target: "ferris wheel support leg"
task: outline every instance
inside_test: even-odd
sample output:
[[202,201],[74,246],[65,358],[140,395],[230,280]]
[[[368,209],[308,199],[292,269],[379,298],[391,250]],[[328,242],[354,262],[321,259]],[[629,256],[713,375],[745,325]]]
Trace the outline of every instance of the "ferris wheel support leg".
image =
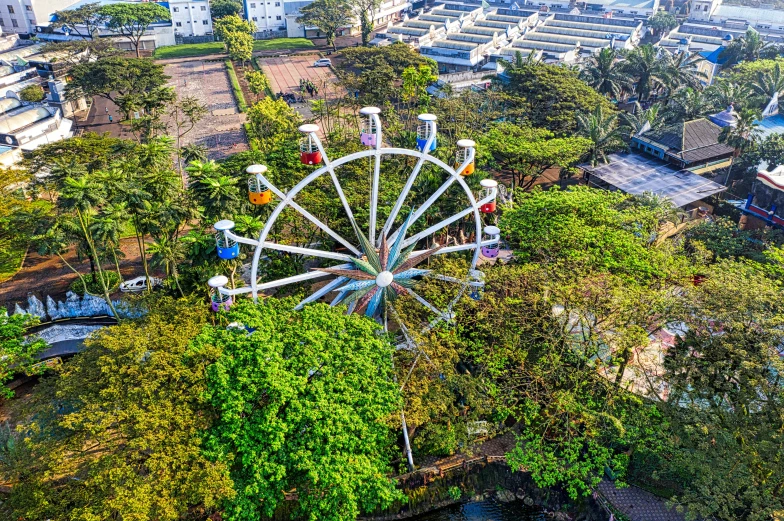
[[334,171],[334,167],[327,154],[319,138],[314,131],[311,135],[318,148],[321,153],[325,166],[327,169],[337,192],[339,198],[350,221],[355,229],[358,229],[356,222],[350,207],[340,184]]
[[404,412],[401,411],[402,426],[406,456],[408,467],[409,472],[413,472],[415,468],[409,438],[405,416]]

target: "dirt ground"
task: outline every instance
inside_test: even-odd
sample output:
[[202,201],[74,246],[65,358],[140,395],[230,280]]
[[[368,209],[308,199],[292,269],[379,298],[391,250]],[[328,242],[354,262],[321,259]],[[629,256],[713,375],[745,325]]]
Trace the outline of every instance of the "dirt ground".
[[[180,97],[191,96],[198,98],[208,109],[208,114],[188,133],[183,138],[183,145],[193,143],[203,144],[207,147],[209,159],[221,159],[238,152],[244,151],[248,149],[244,131],[242,127],[245,120],[244,114],[238,113],[224,62],[203,60],[175,61],[165,62],[165,73],[171,77],[167,85],[173,86]],[[240,75],[243,71],[237,71]]]
[[[33,294],[43,301],[48,294],[56,300],[63,300],[70,284],[78,277],[57,257],[42,257],[31,251],[27,257],[21,270],[8,280],[0,284],[0,305],[12,310],[16,302],[25,305],[29,294]],[[135,238],[122,239],[121,248],[124,256],[120,261],[121,272],[125,280],[144,274],[140,256]],[[71,250],[65,257],[68,262],[82,273],[89,272],[89,261],[77,259],[75,250]],[[107,268],[114,269],[107,264]],[[151,274],[155,273],[160,274],[152,270]]]

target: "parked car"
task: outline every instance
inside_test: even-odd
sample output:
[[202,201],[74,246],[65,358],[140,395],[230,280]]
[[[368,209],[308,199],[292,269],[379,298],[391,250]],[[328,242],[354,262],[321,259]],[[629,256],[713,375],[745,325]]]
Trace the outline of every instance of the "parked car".
[[313,65],[315,67],[331,67],[332,63],[330,59],[328,58],[321,58],[323,59],[316,60]]
[[[147,290],[147,282],[145,276],[140,276],[124,282],[120,285],[120,291],[125,292],[137,292]],[[160,278],[150,277],[150,280],[153,288],[162,286],[163,282]]]

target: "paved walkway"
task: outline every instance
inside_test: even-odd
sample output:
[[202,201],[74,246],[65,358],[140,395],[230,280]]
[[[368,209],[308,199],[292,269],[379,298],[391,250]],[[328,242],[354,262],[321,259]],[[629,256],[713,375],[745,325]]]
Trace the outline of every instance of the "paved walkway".
[[606,499],[618,510],[627,516],[632,521],[685,521],[685,516],[677,512],[673,509],[669,509],[663,499],[659,498],[644,490],[634,486],[623,488],[616,488],[612,482],[604,480],[599,484],[599,490]]
[[[270,87],[273,93],[293,93],[300,96],[300,79],[309,80],[320,90],[318,96],[323,100],[325,93],[328,99],[336,97],[337,79],[329,67],[314,67],[313,62],[318,58],[311,55],[298,56],[294,55],[285,57],[267,58],[258,58],[259,63],[270,82]],[[305,91],[305,103],[292,105],[302,116],[306,121],[313,117],[309,101],[317,98],[309,96]]]

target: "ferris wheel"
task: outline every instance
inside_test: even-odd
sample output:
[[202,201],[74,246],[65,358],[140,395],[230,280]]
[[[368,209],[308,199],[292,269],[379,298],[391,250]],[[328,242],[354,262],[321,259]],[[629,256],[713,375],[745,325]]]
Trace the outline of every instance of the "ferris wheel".
[[[213,310],[228,309],[237,295],[248,294],[256,300],[261,292],[294,284],[331,279],[300,302],[297,308],[320,299],[331,297],[331,305],[347,304],[350,312],[361,312],[377,320],[397,296],[407,293],[433,315],[428,327],[452,319],[452,305],[467,292],[473,298],[480,299],[484,281],[483,273],[476,269],[481,256],[492,259],[499,255],[500,230],[494,226],[483,226],[483,216],[496,212],[497,182],[491,179],[482,179],[480,193],[476,196],[464,178],[474,173],[475,143],[469,139],[458,140],[455,164],[451,166],[430,154],[437,148],[436,115],[422,114],[418,115],[417,150],[384,147],[378,107],[366,107],[360,110],[362,118],[360,141],[367,149],[331,161],[318,136],[319,126],[312,124],[301,125],[300,159],[303,164],[319,166],[287,192],[283,192],[266,178],[267,166],[253,164],[247,168],[250,203],[267,206],[275,197],[279,200],[256,239],[234,234],[234,223],[228,219],[215,222],[217,253],[221,259],[234,259],[239,256],[241,243],[252,246],[254,250],[251,266],[250,285],[231,289],[225,276],[216,276],[209,280]],[[329,177],[354,232],[352,236],[342,236],[299,204],[296,197],[322,175]],[[357,221],[336,171],[341,165],[369,159],[372,165],[366,223]],[[334,240],[334,250],[327,241],[301,246],[283,244],[270,239],[270,234],[282,211],[291,209]],[[415,159],[415,163],[385,220],[379,215],[379,190],[383,161],[393,156],[407,156]],[[319,260],[319,265],[308,272],[259,284],[259,266],[265,250],[284,252]],[[443,183],[404,219],[401,212],[419,175],[427,163],[442,172]],[[454,186],[464,199],[463,209],[422,230],[408,235],[415,223]],[[463,277],[445,276],[417,266],[431,256],[470,251],[470,265]],[[448,305],[438,308],[415,291],[416,282],[425,277],[431,277],[457,285],[458,291]],[[434,244],[438,233],[459,220],[470,221],[474,237],[466,244],[415,250],[418,244]],[[412,341],[403,327],[406,343]]]

